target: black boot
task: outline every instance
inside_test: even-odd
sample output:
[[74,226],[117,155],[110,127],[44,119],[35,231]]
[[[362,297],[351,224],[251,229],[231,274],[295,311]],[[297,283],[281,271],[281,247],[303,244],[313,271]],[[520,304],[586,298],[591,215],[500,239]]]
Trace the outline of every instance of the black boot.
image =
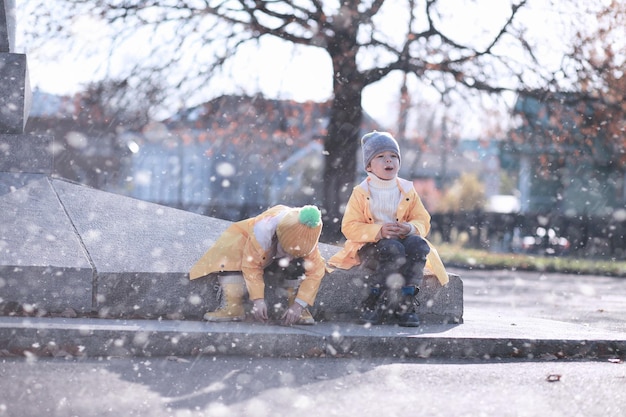
[[384,298],[383,293],[380,288],[372,288],[369,295],[362,304],[361,310],[360,323],[363,324],[380,324],[382,321],[383,311],[383,307],[381,302]]
[[418,327],[420,323],[419,317],[416,311],[419,304],[417,300],[417,295],[420,289],[416,286],[404,286],[402,289],[402,301],[396,314],[398,315],[399,325],[405,327]]

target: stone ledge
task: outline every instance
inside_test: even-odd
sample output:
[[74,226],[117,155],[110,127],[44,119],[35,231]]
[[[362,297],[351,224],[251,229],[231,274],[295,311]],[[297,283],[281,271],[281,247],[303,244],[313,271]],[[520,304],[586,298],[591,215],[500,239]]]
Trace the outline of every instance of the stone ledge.
[[[356,267],[349,270],[335,269],[324,278],[315,305],[312,309],[312,314],[321,319],[338,320],[350,320],[358,317],[361,301],[365,299],[368,293],[367,278],[372,271],[362,267]],[[458,275],[448,273],[449,281],[445,286],[441,285],[434,275],[427,274],[424,278],[418,296],[419,305],[418,312],[422,321],[432,323],[463,323],[463,284],[461,279]],[[340,247],[329,245],[321,244],[320,248],[323,256],[328,259],[338,251]]]
[[104,356],[127,357],[149,357],[206,355],[210,356],[241,355],[253,357],[292,357],[296,358],[326,356],[348,357],[425,358],[497,358],[526,360],[543,356],[598,359],[621,357],[626,351],[626,341],[621,333],[594,330],[584,326],[526,317],[520,318],[515,326],[510,326],[510,320],[490,313],[472,310],[464,325],[440,325],[428,324],[415,328],[406,328],[395,326],[365,326],[354,323],[320,323],[315,326],[293,326],[265,325],[258,323],[215,323],[187,320],[127,320],[0,317],[0,356],[24,355],[26,351],[38,356],[73,357],[100,357]]
[[[178,318],[201,319],[205,312],[215,310],[218,304],[215,279],[202,278],[191,281],[188,276],[189,269],[231,223],[229,222],[105,192],[38,174],[0,173],[0,208],[7,216],[8,223],[0,226],[3,233],[0,245],[8,249],[0,253],[0,304],[27,305],[38,311],[54,314],[72,308],[78,313],[101,317],[124,318]],[[358,308],[367,291],[365,278],[368,272],[358,268],[347,271],[337,269],[327,275],[322,282],[312,313],[320,320],[353,320],[358,318]],[[460,277],[450,274],[450,282],[442,287],[434,277],[426,276],[417,300],[421,301],[418,312],[426,323],[461,323],[463,319],[463,286]],[[277,285],[268,282],[266,294],[270,306],[286,304],[286,300]],[[340,248],[336,246],[320,244],[322,254],[327,260]]]
[[[356,270],[344,271],[335,271],[325,277],[312,312],[317,318],[332,320],[350,320],[358,317],[361,301],[367,296],[368,290],[364,272],[357,267]],[[442,287],[434,275],[425,275],[418,296],[419,306],[417,312],[423,322],[434,323],[463,323],[463,285],[460,277],[455,274],[449,274],[449,283]]]
[[[317,321],[356,321],[360,314],[359,308],[363,299],[367,296],[367,281],[363,278],[367,273],[358,268],[352,270],[336,270],[326,275],[322,282],[314,306],[310,307],[311,312]],[[446,286],[441,286],[435,276],[429,275],[425,276],[418,296],[419,306],[417,311],[422,322],[432,324],[456,324],[463,323],[463,284],[461,278],[455,274],[449,274],[450,280]],[[216,295],[217,280],[210,278],[201,278],[191,282],[188,289],[182,292],[181,297],[167,304],[170,308],[169,313],[176,313],[183,317],[200,319],[205,311],[211,311],[219,307],[219,303]],[[266,282],[266,299],[274,319],[278,318],[286,306],[286,296],[279,283]],[[191,299],[202,300],[194,306],[180,298],[186,295]],[[165,306],[165,300],[161,300],[156,303]],[[179,309],[175,312],[170,307],[176,305]],[[165,315],[167,311],[163,309],[161,314]],[[249,301],[246,306],[250,308]]]
[[17,134],[23,133],[31,109],[32,95],[30,88],[27,60],[26,55],[22,54],[8,53],[0,52],[0,133]]
[[[22,134],[4,134],[0,133],[0,172],[23,173],[30,173],[51,174],[53,170],[54,159],[53,154],[53,140],[52,136],[26,133]],[[1,178],[0,182],[5,182]]]

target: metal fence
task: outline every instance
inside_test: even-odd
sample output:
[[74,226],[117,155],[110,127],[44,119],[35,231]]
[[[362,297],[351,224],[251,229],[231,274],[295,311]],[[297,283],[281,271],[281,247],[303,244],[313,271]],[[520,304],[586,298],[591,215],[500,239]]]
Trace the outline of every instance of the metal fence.
[[464,241],[467,247],[502,252],[521,252],[545,255],[565,255],[622,260],[626,259],[626,218],[614,214],[608,217],[594,216],[583,216],[571,217],[558,214],[507,214],[475,211],[462,213],[433,213],[431,221],[431,235],[449,244],[459,240]]

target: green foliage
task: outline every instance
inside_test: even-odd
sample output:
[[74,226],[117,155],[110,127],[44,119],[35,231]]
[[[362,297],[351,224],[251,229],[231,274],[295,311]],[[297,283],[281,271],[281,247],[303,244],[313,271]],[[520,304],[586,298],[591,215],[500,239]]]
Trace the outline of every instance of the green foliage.
[[499,189],[500,194],[511,195],[516,194],[517,190],[517,179],[515,175],[512,175],[504,171],[502,171],[500,175],[500,191]]
[[453,245],[438,243],[437,250],[445,265],[465,268],[480,269],[499,269],[522,270],[566,273],[586,275],[593,275],[626,277],[626,261],[603,261],[579,258],[565,257],[544,257],[532,255],[507,253],[494,253],[484,250],[466,249],[459,245]]
[[479,179],[476,174],[470,173],[464,173],[446,190],[444,195],[439,203],[438,211],[451,212],[457,212],[479,210],[484,208],[486,200],[485,195],[484,185]]

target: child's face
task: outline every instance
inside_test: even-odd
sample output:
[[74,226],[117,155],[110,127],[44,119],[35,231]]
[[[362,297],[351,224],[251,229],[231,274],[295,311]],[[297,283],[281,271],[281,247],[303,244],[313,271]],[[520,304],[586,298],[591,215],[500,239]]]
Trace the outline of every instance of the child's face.
[[400,163],[398,155],[390,151],[385,151],[378,154],[373,158],[368,167],[367,171],[371,172],[381,179],[386,180],[394,179],[398,174]]

